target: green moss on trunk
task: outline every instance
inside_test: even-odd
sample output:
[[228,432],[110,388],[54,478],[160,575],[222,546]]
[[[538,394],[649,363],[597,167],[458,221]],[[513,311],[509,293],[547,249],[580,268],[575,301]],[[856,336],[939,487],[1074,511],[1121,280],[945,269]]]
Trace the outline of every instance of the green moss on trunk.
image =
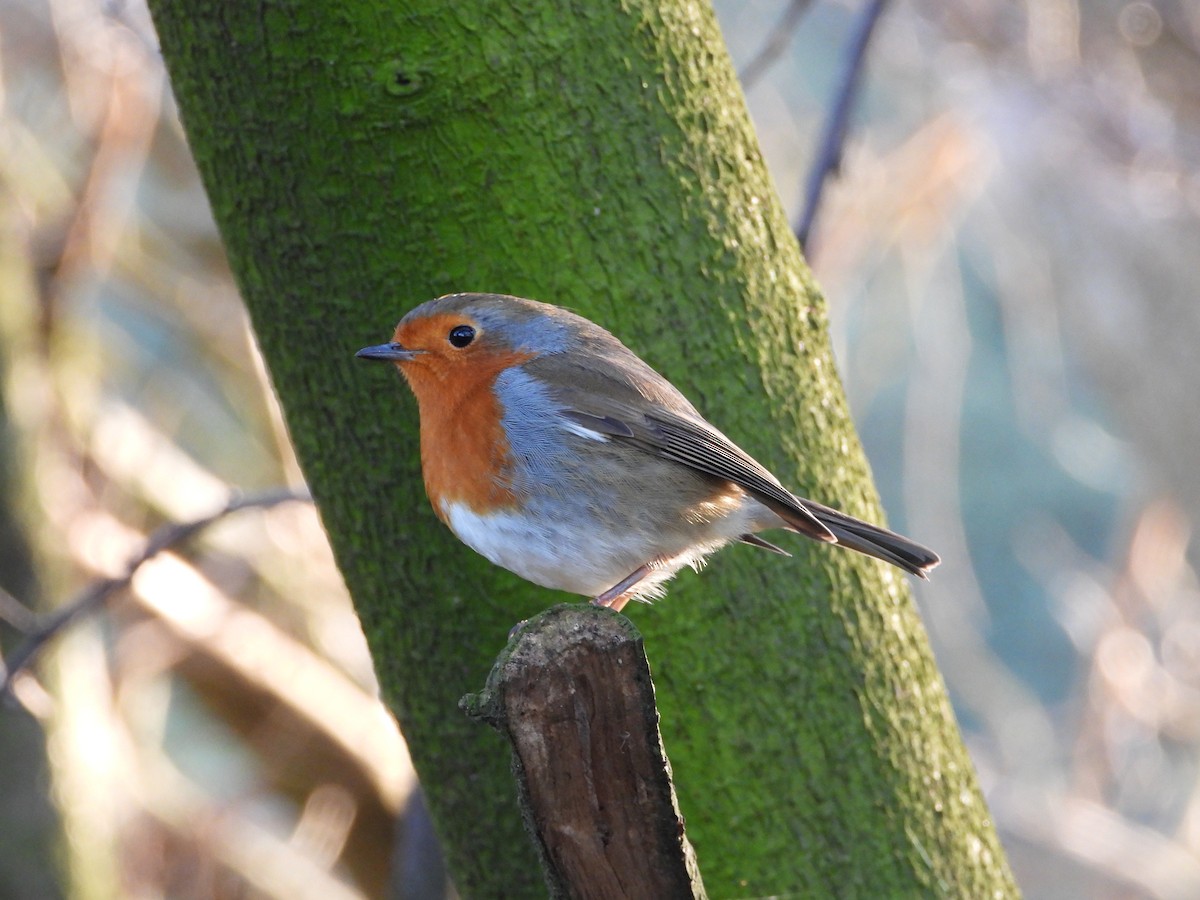
[[[696,2],[413,2],[288,0],[256,4],[155,0],[151,4],[188,134],[301,458],[365,628],[386,694],[401,721],[458,882],[467,896],[540,896],[544,890],[513,799],[506,746],[457,711],[458,696],[480,687],[512,623],[561,599],[495,569],[456,542],[434,518],[421,493],[415,405],[392,374],[354,362],[356,348],[383,340],[404,310],[437,294],[463,290],[511,292],[569,306],[609,327],[674,381],[720,426],[800,492],[873,518],[879,511],[828,352],[823,304],[807,273],[769,180],[711,10]],[[907,590],[882,564],[795,539],[791,561],[736,547],[720,555],[703,577],[681,576],[665,603],[631,610],[646,638],[681,806],[711,895],[980,896],[1015,892]]]

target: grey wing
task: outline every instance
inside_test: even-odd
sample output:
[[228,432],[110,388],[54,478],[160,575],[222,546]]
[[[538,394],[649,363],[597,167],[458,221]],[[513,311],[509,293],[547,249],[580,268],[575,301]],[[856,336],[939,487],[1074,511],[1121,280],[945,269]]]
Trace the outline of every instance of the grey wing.
[[761,465],[721,433],[705,423],[682,417],[662,409],[653,409],[641,414],[630,411],[623,415],[604,414],[599,415],[568,407],[561,414],[580,426],[689,467],[699,472],[737,484],[779,515],[793,529],[821,541],[836,542],[833,533],[794,495],[789,492]]
[[[685,464],[698,471],[731,481],[743,487],[766,506],[778,514],[790,528],[818,540],[836,542],[854,550],[886,561],[922,578],[940,562],[938,555],[926,547],[908,538],[812,501],[797,498],[781,486],[767,470],[706,423],[656,410],[645,413],[636,425],[637,415],[619,417],[609,414],[599,416],[572,409],[562,413],[578,425],[640,447],[648,452]],[[741,540],[764,546],[760,538],[746,534]],[[771,544],[766,549],[779,550]]]
[[[620,370],[612,374],[613,366],[586,366],[584,354],[576,354],[568,374],[561,370],[566,360],[558,357],[551,395],[561,406],[561,414],[580,427],[714,477],[737,484],[778,515],[794,530],[824,542],[836,542],[834,534],[766,469],[721,432],[709,425],[679,392],[631,352],[625,366],[630,377],[623,377]],[[531,375],[537,376],[537,361],[525,365]]]

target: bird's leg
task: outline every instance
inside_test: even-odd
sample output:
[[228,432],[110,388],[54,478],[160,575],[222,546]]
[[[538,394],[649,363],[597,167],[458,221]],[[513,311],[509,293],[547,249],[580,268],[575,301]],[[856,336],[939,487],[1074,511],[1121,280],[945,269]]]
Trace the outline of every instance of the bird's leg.
[[591,602],[598,606],[610,608],[619,613],[631,598],[625,595],[643,578],[651,572],[654,566],[653,562],[640,566],[619,582],[594,598]]

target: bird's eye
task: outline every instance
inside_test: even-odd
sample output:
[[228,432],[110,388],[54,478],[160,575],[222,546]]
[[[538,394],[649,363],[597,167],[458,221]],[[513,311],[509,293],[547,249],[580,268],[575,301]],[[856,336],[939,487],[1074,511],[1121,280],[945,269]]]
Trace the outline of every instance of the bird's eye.
[[449,342],[455,347],[460,349],[469,345],[474,339],[476,335],[475,329],[468,325],[458,325],[451,329],[448,336]]

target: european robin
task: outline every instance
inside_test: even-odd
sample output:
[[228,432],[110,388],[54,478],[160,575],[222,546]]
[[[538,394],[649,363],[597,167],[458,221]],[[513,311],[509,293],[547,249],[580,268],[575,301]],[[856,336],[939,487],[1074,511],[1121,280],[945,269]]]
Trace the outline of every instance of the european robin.
[[666,582],[686,564],[698,569],[705,557],[732,541],[741,541],[787,555],[757,533],[778,527],[879,558],[920,577],[940,562],[937,554],[907,538],[793,494],[762,465],[710,424],[674,386],[603,328],[560,307],[510,296],[462,293],[444,296],[416,307],[399,321],[391,342],[361,349],[357,357],[393,362],[410,385],[419,406],[421,458],[426,491],[436,514],[462,541],[492,562],[538,585],[591,597],[595,603],[619,610],[630,600],[661,597]]

